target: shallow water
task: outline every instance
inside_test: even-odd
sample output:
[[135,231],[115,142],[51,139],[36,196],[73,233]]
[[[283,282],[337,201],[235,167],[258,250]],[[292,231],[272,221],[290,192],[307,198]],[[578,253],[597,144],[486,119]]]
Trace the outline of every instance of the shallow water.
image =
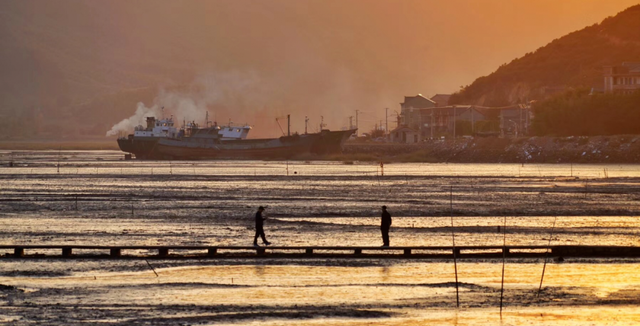
[[[258,204],[268,206],[266,228],[268,239],[278,245],[380,245],[378,207],[386,203],[394,217],[391,235],[392,246],[449,246],[454,233],[456,245],[502,245],[504,238],[509,245],[640,245],[640,165],[395,164],[385,164],[383,177],[378,164],[331,162],[269,162],[255,161],[189,162],[121,161],[121,153],[110,151],[67,152],[43,151],[35,152],[0,152],[0,244],[171,245],[250,245],[253,237],[252,217]],[[502,260],[459,260],[460,308],[455,307],[455,282],[453,262],[447,260],[377,259],[320,259],[172,260],[16,259],[4,257],[0,259],[0,315],[0,323],[67,325],[87,323],[113,325],[154,325],[259,323],[269,325],[306,325],[327,324],[350,325],[467,325],[490,324],[519,325],[627,325],[639,323],[640,259],[567,259],[563,264],[550,260],[546,268],[542,294],[537,298],[543,259],[507,259],[505,267],[504,309],[501,320],[499,310]]]
[[211,175],[272,176],[290,175],[311,176],[359,176],[363,175],[412,176],[452,176],[495,177],[499,176],[510,177],[564,177],[599,178],[640,177],[639,165],[635,164],[509,164],[445,163],[390,163],[381,168],[377,162],[298,161],[123,161],[123,153],[118,151],[16,151],[0,150],[0,161],[3,166],[13,162],[15,168],[3,170],[1,174],[23,174],[28,173],[49,174],[170,174],[190,176],[198,175],[202,176]]
[[[22,313],[24,318],[17,324],[27,324],[51,320],[36,315],[33,309],[57,307],[51,314],[69,324],[106,318],[144,323],[153,319],[155,324],[242,322],[267,322],[271,324],[294,324],[339,323],[349,325],[370,324],[407,324],[470,325],[500,322],[500,300],[501,266],[500,261],[458,262],[461,307],[457,309],[452,262],[386,261],[365,261],[358,264],[336,261],[291,261],[283,266],[274,261],[254,260],[235,266],[233,261],[214,266],[198,261],[180,263],[178,267],[161,267],[172,262],[154,261],[157,277],[143,261],[121,263],[109,261],[91,262],[59,262],[53,265],[45,261],[9,262],[3,269],[18,264],[36,269],[65,269],[65,265],[74,264],[79,270],[67,276],[33,277],[26,276],[0,277],[0,283],[24,289],[0,309],[3,314]],[[578,325],[585,324],[628,325],[638,321],[638,286],[640,280],[636,272],[640,261],[633,260],[613,262],[576,261],[559,264],[552,263],[547,266],[543,291],[540,297],[536,296],[543,265],[539,262],[508,261],[505,267],[505,282],[502,323],[513,325]],[[90,316],[89,309],[100,309]]]

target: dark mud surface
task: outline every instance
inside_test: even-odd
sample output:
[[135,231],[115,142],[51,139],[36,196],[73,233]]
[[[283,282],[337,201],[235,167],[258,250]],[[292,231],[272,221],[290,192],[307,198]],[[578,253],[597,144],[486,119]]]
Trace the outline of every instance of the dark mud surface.
[[[270,241],[278,245],[381,245],[378,206],[387,205],[394,218],[391,233],[392,246],[450,245],[454,233],[457,245],[518,245],[560,244],[640,246],[640,166],[492,165],[385,164],[384,177],[378,165],[364,163],[264,162],[128,162],[115,159],[115,153],[54,153],[30,152],[14,158],[19,167],[0,167],[0,244],[111,245],[250,245],[253,239],[253,215],[258,205],[267,206],[266,234]],[[130,260],[11,258],[9,249],[0,252],[0,323],[12,325],[200,325],[257,323],[269,325],[307,325],[330,324],[355,325],[462,325],[499,324],[502,260],[496,259],[458,261],[460,308],[456,308],[454,272],[452,261],[397,259],[238,259]],[[632,259],[571,259],[548,262],[542,292],[538,295],[543,259],[508,259],[505,266],[504,325],[628,325],[639,320],[639,261]],[[27,254],[46,253],[39,249]]]
[[[160,276],[154,278],[149,271],[107,272],[105,267],[75,273],[74,277],[61,278],[13,279],[21,285],[0,285],[0,316],[10,325],[75,325],[94,323],[109,325],[204,325],[254,322],[280,324],[289,322],[300,323],[319,321],[359,324],[358,320],[369,320],[374,323],[396,323],[407,320],[412,324],[431,321],[419,312],[438,313],[457,311],[469,312],[477,323],[487,321],[486,315],[495,316],[500,307],[499,262],[494,260],[460,265],[460,308],[454,308],[456,282],[440,281],[441,277],[450,278],[449,263],[430,263],[371,261],[368,267],[345,265],[346,271],[330,267],[317,271],[322,261],[312,263],[301,271],[299,261],[292,261],[289,266],[272,265],[270,261],[259,262],[259,268],[248,264],[235,271],[232,265],[207,265],[197,261],[179,263],[169,262],[156,264]],[[626,323],[635,318],[633,307],[640,304],[638,285],[602,279],[597,275],[620,262],[602,260],[592,261],[576,260],[562,265],[549,265],[548,283],[539,294],[534,280],[527,280],[530,272],[540,275],[539,261],[509,261],[502,307],[515,324],[530,324],[528,314],[538,311],[538,321],[558,321],[554,315],[565,314],[569,317],[576,311],[604,308],[627,314]],[[564,282],[583,278],[585,271],[573,276],[560,276],[562,272],[581,270],[588,268],[591,280],[562,285],[558,283],[560,277]],[[627,260],[617,272],[628,272],[637,267],[638,260]],[[218,273],[225,270],[237,279],[223,281]],[[619,286],[619,290],[602,293],[603,286]],[[356,270],[363,271],[359,277],[347,274]],[[26,262],[36,268],[45,262]],[[487,280],[480,276],[487,272],[493,273]],[[199,280],[188,280],[194,271]],[[436,324],[450,324],[447,317]],[[122,264],[118,262],[107,262],[102,265]],[[612,321],[603,316],[605,324]],[[290,292],[294,297],[281,296]],[[524,275],[514,275],[517,269]],[[313,271],[311,278],[307,271]]]

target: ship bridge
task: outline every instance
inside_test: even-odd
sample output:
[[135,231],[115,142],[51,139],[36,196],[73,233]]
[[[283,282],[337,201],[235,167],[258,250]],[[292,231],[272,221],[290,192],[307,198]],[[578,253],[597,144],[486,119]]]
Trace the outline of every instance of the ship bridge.
[[224,126],[220,129],[219,133],[221,137],[221,140],[244,139],[246,139],[250,130],[252,129],[250,125],[238,126],[227,125],[229,126]]
[[134,134],[135,137],[168,137],[172,138],[176,137],[178,131],[174,126],[174,122],[171,118],[156,120],[155,117],[147,117],[147,127],[145,128],[141,125],[135,127]]

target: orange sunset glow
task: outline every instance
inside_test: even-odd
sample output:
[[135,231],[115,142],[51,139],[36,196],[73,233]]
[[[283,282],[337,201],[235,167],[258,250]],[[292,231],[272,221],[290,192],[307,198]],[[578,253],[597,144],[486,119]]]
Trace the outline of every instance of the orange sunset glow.
[[[305,115],[316,129],[322,115],[329,128],[344,128],[356,108],[363,112],[361,129],[367,131],[384,118],[384,108],[396,109],[403,95],[452,93],[495,70],[499,66],[543,46],[554,39],[597,23],[638,2],[634,0],[535,0],[431,1],[427,0],[271,1],[189,1],[185,3],[172,1],[28,1],[5,1],[0,5],[3,39],[2,64],[2,115],[30,107],[40,108],[51,119],[73,112],[83,112],[76,122],[105,129],[96,134],[104,134],[112,125],[134,113],[138,102],[151,106],[162,90],[204,88],[209,95],[198,94],[216,120],[252,123],[254,136],[276,136],[280,133],[274,118],[292,113],[292,128],[302,131]],[[204,111],[185,112],[168,103],[163,105],[181,120],[204,119]]]
[[0,325],[52,325],[157,326],[216,325],[315,326],[407,325],[624,326],[640,324],[640,0],[0,0]]

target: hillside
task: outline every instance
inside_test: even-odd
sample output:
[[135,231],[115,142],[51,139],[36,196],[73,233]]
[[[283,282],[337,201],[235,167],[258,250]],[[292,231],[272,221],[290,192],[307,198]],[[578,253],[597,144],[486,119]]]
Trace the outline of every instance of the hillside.
[[453,95],[449,102],[455,104],[475,104],[489,106],[499,106],[519,103],[525,101],[543,99],[567,88],[603,88],[602,66],[613,65],[626,61],[640,61],[640,4],[627,9],[615,16],[607,18],[600,23],[590,26],[557,39],[535,51],[501,66],[492,74],[478,78],[474,82]]
[[[162,106],[179,120],[203,120],[207,111],[220,122],[251,123],[254,128],[249,137],[274,137],[282,134],[274,119],[291,114],[293,131],[303,131],[308,116],[311,131],[318,130],[322,118],[326,128],[339,129],[348,125],[350,115],[361,109],[360,126],[362,130],[369,130],[384,117],[385,107],[394,108],[401,96],[441,88],[448,90],[494,67],[501,58],[511,58],[559,32],[573,30],[623,8],[634,0],[622,0],[589,8],[576,5],[569,23],[548,24],[532,30],[544,18],[562,22],[563,6],[546,7],[527,0],[515,6],[503,6],[499,0],[493,5],[472,1],[462,10],[446,1],[404,1],[368,0],[330,1],[319,0],[297,1],[286,0],[252,1],[250,6],[244,1],[221,0],[180,2],[171,0],[141,1],[118,0],[100,1],[72,0],[2,0],[0,7],[0,140],[58,139],[63,140],[102,138],[123,120],[140,123],[139,117],[156,113]],[[478,12],[496,14],[496,19],[488,22]],[[568,8],[582,0],[564,0]],[[145,105],[141,114],[136,114],[140,101]]]

